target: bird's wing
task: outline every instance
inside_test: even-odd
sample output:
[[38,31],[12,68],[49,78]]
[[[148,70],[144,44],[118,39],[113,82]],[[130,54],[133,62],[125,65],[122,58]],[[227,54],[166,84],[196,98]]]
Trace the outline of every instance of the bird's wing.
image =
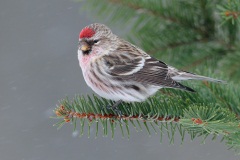
[[122,50],[119,49],[115,52],[111,54],[103,56],[104,62],[105,66],[106,64],[107,72],[108,74],[115,77],[120,78],[125,81],[135,81],[136,83],[140,83],[144,85],[152,85],[164,87],[177,88],[186,90],[191,91],[195,91],[173,80],[169,75],[168,65],[146,54],[144,54],[136,48],[132,48],[131,47],[132,51]]
[[145,58],[141,56],[132,55],[126,52],[124,52],[124,53],[104,56],[105,63],[108,69],[108,73],[115,76],[128,76],[134,74],[138,72],[144,67],[145,63]]

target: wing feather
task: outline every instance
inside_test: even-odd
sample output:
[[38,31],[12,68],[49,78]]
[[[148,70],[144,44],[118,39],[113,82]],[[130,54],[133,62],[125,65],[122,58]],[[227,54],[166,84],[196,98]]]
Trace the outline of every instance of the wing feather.
[[141,50],[134,46],[128,43],[128,45],[121,46],[116,50],[112,53],[103,57],[107,69],[107,73],[112,76],[114,76],[123,80],[128,82],[131,81],[135,81],[136,83],[140,83],[144,85],[151,85],[163,87],[177,88],[186,90],[191,91],[195,91],[173,80],[169,75],[169,70],[168,65],[152,57],[151,57]]

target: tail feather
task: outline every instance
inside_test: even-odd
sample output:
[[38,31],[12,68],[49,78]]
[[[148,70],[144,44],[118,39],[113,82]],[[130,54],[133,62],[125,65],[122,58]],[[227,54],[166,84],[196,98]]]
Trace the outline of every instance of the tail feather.
[[221,83],[228,83],[225,81],[212,78],[199,75],[193,74],[194,73],[184,72],[180,72],[179,74],[172,77],[172,79],[176,81],[191,80],[202,80],[214,82]]
[[176,88],[187,91],[192,92],[197,92],[191,88],[186,86],[179,83],[178,82],[178,87],[176,87]]

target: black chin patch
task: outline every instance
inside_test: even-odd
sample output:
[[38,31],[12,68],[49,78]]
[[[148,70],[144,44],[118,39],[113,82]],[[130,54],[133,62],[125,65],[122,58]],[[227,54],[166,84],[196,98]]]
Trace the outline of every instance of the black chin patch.
[[90,54],[91,50],[90,48],[90,50],[82,51],[83,55],[87,55]]

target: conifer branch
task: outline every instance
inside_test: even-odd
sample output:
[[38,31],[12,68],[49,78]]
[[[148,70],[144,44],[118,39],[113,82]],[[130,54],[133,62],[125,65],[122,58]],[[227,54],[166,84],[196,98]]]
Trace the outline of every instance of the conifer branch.
[[[89,137],[92,124],[96,124],[95,127],[96,132],[95,135],[97,137],[99,133],[99,123],[102,127],[103,135],[106,136],[111,132],[111,137],[114,138],[116,127],[119,126],[123,137],[126,134],[129,139],[130,135],[130,127],[132,126],[137,130],[142,130],[142,125],[150,135],[152,131],[161,135],[161,138],[166,131],[170,142],[174,143],[174,136],[177,130],[184,140],[185,133],[189,133],[193,140],[197,136],[202,136],[204,140],[209,135],[217,136],[222,135],[229,145],[230,141],[234,140],[232,134],[236,135],[240,134],[240,127],[236,115],[235,110],[230,110],[225,101],[234,95],[222,94],[223,97],[217,99],[215,94],[218,93],[219,88],[224,89],[227,94],[230,91],[237,91],[228,86],[220,87],[219,85],[207,84],[203,83],[202,85],[197,87],[198,90],[203,89],[200,94],[194,94],[177,90],[170,90],[166,89],[161,91],[161,94],[157,94],[156,96],[149,98],[146,102],[138,103],[124,103],[119,106],[119,110],[122,112],[123,116],[119,116],[115,111],[106,109],[106,105],[111,105],[115,102],[94,96],[92,97],[77,96],[71,101],[67,99],[62,100],[58,106],[54,111],[58,119],[63,119],[55,126],[61,127],[65,124],[71,122],[76,130],[77,126],[77,121],[80,121],[80,130],[81,135],[84,134],[85,126],[89,126],[87,130]],[[237,145],[230,144],[236,149]],[[208,99],[204,98],[208,94]],[[239,100],[235,99],[238,104]],[[239,136],[233,136],[237,138]]]
[[[220,3],[216,1],[204,0],[195,2],[189,1],[167,1],[167,4],[163,6],[162,1],[150,0],[105,0],[101,1],[89,0],[88,3],[92,9],[90,14],[94,14],[109,20],[110,24],[118,23],[125,24],[131,20],[130,33],[135,35],[128,39],[147,51],[154,54],[155,57],[164,60],[169,60],[171,65],[186,69],[186,64],[191,64],[187,67],[196,73],[214,78],[214,74],[209,71],[213,70],[222,75],[223,79],[233,81],[226,85],[203,82],[191,83],[195,85],[186,84],[196,90],[196,94],[170,89],[161,89],[160,93],[150,98],[146,102],[138,103],[124,103],[119,106],[119,110],[123,113],[122,118],[112,110],[105,109],[107,105],[112,105],[114,102],[94,96],[91,97],[77,96],[71,101],[67,99],[62,100],[55,110],[56,118],[62,120],[55,125],[60,127],[66,123],[73,124],[74,131],[79,126],[81,136],[87,128],[87,132],[90,137],[90,129],[95,128],[95,136],[97,137],[99,133],[99,127],[102,126],[103,136],[111,134],[112,139],[118,125],[123,136],[130,136],[130,127],[134,127],[137,131],[145,128],[148,133],[159,133],[161,138],[166,134],[170,142],[174,143],[174,136],[178,131],[183,142],[186,132],[193,139],[200,136],[204,139],[210,135],[214,137],[222,136],[227,145],[235,149],[240,149],[240,128],[239,124],[240,110],[240,93],[239,80],[240,76],[239,67],[240,48],[238,46],[240,40],[239,36],[239,20],[240,2],[235,0],[221,1]],[[217,12],[222,15],[222,19],[214,14]],[[198,66],[198,70],[191,69],[195,66]],[[218,8],[214,7],[218,4]]]
[[67,110],[62,104],[60,107],[56,108],[55,113],[58,117],[64,117],[64,121],[67,123],[71,121],[72,118],[76,118],[81,119],[85,118],[89,120],[90,121],[98,119],[111,119],[112,123],[113,122],[116,120],[142,120],[143,122],[147,120],[162,121],[173,121],[177,122],[179,121],[179,117],[177,117],[171,118],[170,116],[164,117],[159,117],[155,116],[151,117],[147,117],[142,115],[135,115],[127,116],[123,115],[123,116],[111,114],[104,114],[86,113],[80,113],[75,111],[69,110]]
[[194,26],[188,23],[184,23],[184,21],[182,21],[174,17],[168,16],[167,16],[163,13],[158,12],[158,10],[154,10],[149,8],[144,7],[144,6],[146,2],[142,1],[142,3],[138,1],[120,0],[109,0],[109,2],[123,5],[128,6],[128,7],[143,13],[144,14],[149,14],[149,15],[161,18],[164,20],[169,21],[173,23],[175,23],[179,25],[189,27],[191,26],[191,29],[193,29],[199,33],[201,33],[199,34],[205,33],[201,28],[197,28]]
[[154,55],[156,52],[161,51],[161,52],[167,50],[167,49],[171,49],[175,48],[189,45],[200,42],[205,43],[207,43],[206,39],[200,39],[196,40],[192,40],[188,42],[180,42],[167,44],[165,47],[162,47],[162,46],[158,48],[155,48],[152,50],[147,51],[148,54]]

